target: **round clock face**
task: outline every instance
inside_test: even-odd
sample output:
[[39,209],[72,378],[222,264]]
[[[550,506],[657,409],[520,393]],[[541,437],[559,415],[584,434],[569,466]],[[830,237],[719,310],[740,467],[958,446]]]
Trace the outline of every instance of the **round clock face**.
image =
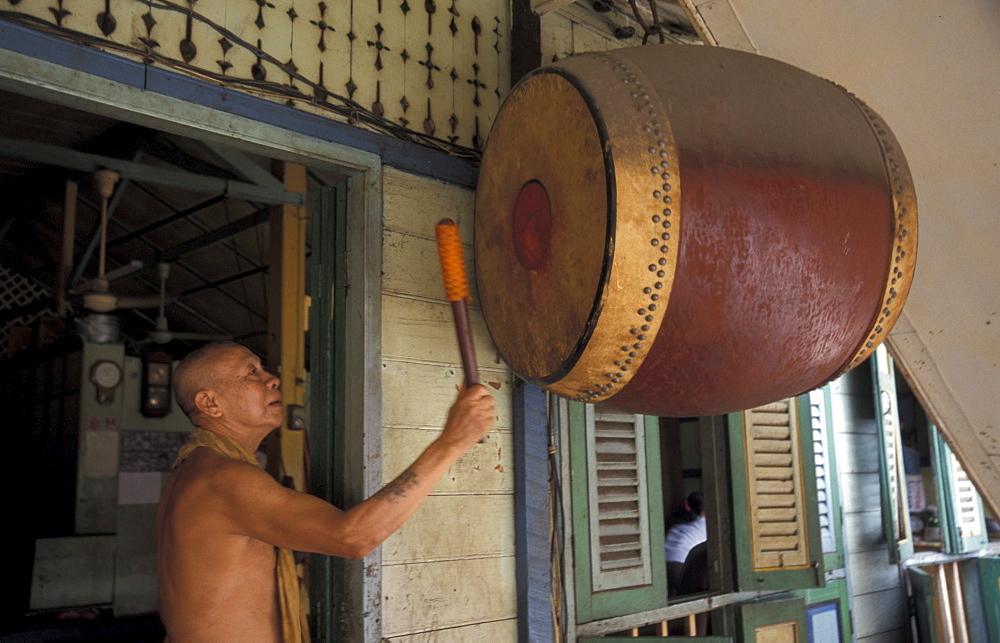
[[101,361],[94,364],[91,371],[91,379],[93,383],[102,388],[112,388],[118,385],[121,379],[121,369],[116,363],[109,361]]

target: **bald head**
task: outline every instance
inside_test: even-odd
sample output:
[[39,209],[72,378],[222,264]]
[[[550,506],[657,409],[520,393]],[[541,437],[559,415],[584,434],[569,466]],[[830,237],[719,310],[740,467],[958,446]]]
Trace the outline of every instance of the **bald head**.
[[219,368],[220,356],[233,348],[244,349],[243,345],[230,341],[222,341],[206,345],[193,351],[180,361],[173,374],[173,386],[177,401],[182,410],[189,418],[193,418],[197,410],[195,402],[195,396],[199,391],[212,388],[218,383],[220,375]]

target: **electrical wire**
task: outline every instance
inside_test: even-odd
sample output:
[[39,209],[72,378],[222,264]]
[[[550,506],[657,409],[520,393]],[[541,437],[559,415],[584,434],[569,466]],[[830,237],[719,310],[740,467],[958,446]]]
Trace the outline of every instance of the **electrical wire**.
[[360,125],[405,141],[432,148],[477,163],[482,158],[479,151],[450,141],[412,130],[379,115],[349,98],[331,91],[304,76],[294,68],[241,38],[234,33],[191,9],[167,0],[154,0],[142,3],[152,9],[181,12],[204,24],[234,44],[248,51],[260,60],[273,65],[293,79],[313,89],[312,96],[291,85],[249,78],[237,78],[198,67],[160,53],[146,41],[144,47],[131,46],[56,25],[34,16],[10,11],[0,11],[0,18],[16,23],[23,24],[40,31],[83,45],[141,56],[146,64],[158,63],[218,85],[242,88],[259,95],[286,99],[291,103],[308,103],[345,118],[349,124]]

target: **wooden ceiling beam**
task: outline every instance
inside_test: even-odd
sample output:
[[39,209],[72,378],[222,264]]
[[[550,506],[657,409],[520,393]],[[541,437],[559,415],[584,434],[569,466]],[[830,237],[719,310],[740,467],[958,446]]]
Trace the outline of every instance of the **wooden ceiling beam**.
[[116,158],[83,152],[54,145],[8,138],[0,138],[0,156],[29,161],[50,166],[57,166],[90,173],[102,168],[117,171],[122,178],[140,182],[156,183],[191,191],[212,194],[221,194],[264,204],[305,206],[305,198],[303,194],[288,191],[282,188],[264,187],[255,184],[166,168],[161,168]]

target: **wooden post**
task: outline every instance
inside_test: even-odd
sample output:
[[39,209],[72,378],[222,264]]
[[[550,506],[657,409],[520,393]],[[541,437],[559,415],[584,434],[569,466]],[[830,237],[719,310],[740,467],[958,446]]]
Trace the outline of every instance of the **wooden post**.
[[[273,440],[268,442],[268,469],[283,485],[301,491],[308,491],[308,441],[305,423],[305,333],[308,317],[305,287],[307,209],[303,207],[285,204],[271,208],[269,218],[270,250],[270,268],[268,276],[268,362],[273,372],[281,378],[280,389],[284,406],[284,415],[276,446]],[[282,180],[286,190],[306,194],[305,166],[275,160],[272,170]],[[308,581],[305,558],[297,557],[301,614],[303,631],[308,632],[307,617],[309,609]]]
[[69,280],[72,270],[76,217],[76,206],[78,190],[78,185],[75,181],[67,180],[65,188],[62,248],[58,276],[58,281],[56,289],[57,303],[57,314],[61,319],[68,311],[68,306],[66,295]]
[[954,632],[953,615],[944,563],[934,564],[935,576],[935,586],[938,599],[937,603],[937,607],[940,611],[939,627],[943,628],[942,636],[942,640],[952,641]]
[[969,634],[966,619],[963,591],[963,587],[960,576],[959,564],[958,560],[947,563],[948,571],[948,583],[947,590],[951,597],[952,617],[955,639],[957,643],[969,643]]
[[[271,208],[269,221],[270,239],[270,268],[268,278],[268,363],[281,380],[280,388],[285,408],[285,417],[278,434],[278,449],[269,448],[269,461],[277,456],[276,467],[269,464],[269,469],[278,476],[279,482],[300,491],[306,491],[308,487],[306,428],[304,424],[305,380],[305,346],[304,335],[307,325],[306,295],[305,290],[306,208],[287,204]],[[304,166],[285,162],[275,162],[274,173],[281,178],[286,190],[306,194],[306,174]]]

